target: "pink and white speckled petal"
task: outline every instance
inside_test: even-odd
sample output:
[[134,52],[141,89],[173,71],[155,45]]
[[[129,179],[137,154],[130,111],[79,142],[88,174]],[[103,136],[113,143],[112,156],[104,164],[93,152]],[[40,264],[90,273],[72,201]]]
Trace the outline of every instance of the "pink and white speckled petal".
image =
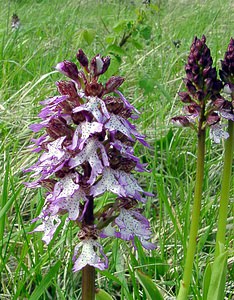
[[[97,242],[91,239],[87,240],[85,240],[79,243],[75,248],[74,252],[73,261],[75,261],[73,269],[74,273],[75,272],[79,271],[87,265],[89,265],[99,269],[102,270],[106,269],[108,266],[108,261],[106,256],[103,251],[102,246]],[[81,248],[82,248],[81,252],[78,258],[76,259],[78,253]],[[97,254],[97,250],[99,250],[99,251],[102,256],[102,258]]]

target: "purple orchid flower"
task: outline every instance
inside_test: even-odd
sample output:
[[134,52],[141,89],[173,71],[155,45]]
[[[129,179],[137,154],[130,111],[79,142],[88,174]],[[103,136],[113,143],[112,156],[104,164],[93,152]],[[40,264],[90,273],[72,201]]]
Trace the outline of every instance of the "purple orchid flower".
[[[58,64],[55,68],[71,80],[55,82],[60,95],[47,99],[40,103],[44,106],[39,114],[42,121],[29,127],[37,133],[43,130],[43,134],[37,138],[33,139],[32,151],[42,153],[37,162],[25,171],[33,173],[29,178],[34,178],[34,182],[26,183],[28,187],[34,188],[42,186],[48,189],[46,200],[42,212],[33,222],[41,221],[34,231],[44,232],[42,239],[48,244],[52,239],[61,222],[60,217],[66,215],[67,221],[72,221],[76,226],[80,226],[78,237],[80,241],[74,250],[74,271],[79,271],[87,265],[93,266],[102,270],[108,267],[108,262],[101,245],[96,240],[101,236],[97,226],[107,213],[105,209],[94,217],[93,210],[96,204],[96,198],[106,192],[116,195],[116,204],[127,198],[131,202],[146,202],[145,197],[153,197],[152,193],[146,192],[142,189],[131,171],[146,172],[146,164],[141,164],[139,158],[134,155],[134,145],[138,140],[143,146],[150,147],[143,136],[129,120],[137,118],[138,111],[132,106],[118,89],[125,80],[121,77],[113,76],[104,84],[98,82],[99,77],[109,68],[110,58],[97,55],[90,62],[81,49],[77,52],[77,58],[83,70],[79,70],[75,63],[66,60]],[[114,236],[134,243],[134,237],[138,237],[143,246],[147,249],[154,249],[153,244],[149,242],[151,234],[149,222],[135,210],[129,210],[117,205],[117,210],[108,211],[110,218],[116,218],[116,225],[118,229]]]

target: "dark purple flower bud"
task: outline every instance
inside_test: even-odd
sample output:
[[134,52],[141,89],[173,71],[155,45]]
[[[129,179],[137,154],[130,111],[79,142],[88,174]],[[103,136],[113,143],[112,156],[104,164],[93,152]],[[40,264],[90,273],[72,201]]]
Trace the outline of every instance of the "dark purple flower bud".
[[60,118],[55,118],[51,119],[47,126],[46,130],[50,137],[52,137],[54,140],[63,136],[67,136],[68,139],[71,140],[74,132],[73,132],[72,128],[68,126],[66,122],[63,118],[59,117]]
[[104,88],[102,84],[97,82],[90,82],[92,83],[87,83],[85,86],[85,94],[88,96],[99,96],[99,97],[103,94]]
[[[215,97],[217,93],[218,95],[219,93],[223,87],[223,85],[221,81],[219,80],[214,80],[212,88],[212,91],[214,95]],[[213,98],[212,96],[211,98]]]
[[215,101],[213,101],[213,103],[214,107],[218,109],[222,107],[223,106],[225,101],[227,101],[225,99],[220,97],[220,98],[215,99]]
[[191,104],[193,105],[189,105],[184,107],[184,111],[190,115],[194,115],[197,116],[201,110],[200,106],[199,106],[195,104]]
[[207,80],[206,78],[204,82],[205,84],[206,90],[212,90],[213,85],[213,81],[212,78],[207,78]]
[[109,96],[104,99],[104,100],[107,108],[109,112],[114,112],[112,113],[119,114],[124,108],[124,104],[123,102],[120,98]]
[[190,80],[186,79],[184,79],[184,83],[185,83],[187,89],[192,96],[194,96],[196,93],[196,88],[192,83]]
[[75,112],[77,113],[72,113],[71,117],[72,117],[73,122],[77,125],[86,120],[85,116],[83,112]]
[[112,92],[114,92],[114,90],[115,90],[120,86],[121,86],[124,81],[124,78],[119,76],[113,76],[106,82],[105,89],[105,94]]
[[60,94],[63,95],[67,95],[71,97],[71,98],[75,98],[78,97],[77,91],[75,86],[74,82],[70,81],[60,81],[56,82],[57,87]]
[[109,67],[111,59],[109,59],[111,58],[107,56],[107,57],[102,58],[104,63],[103,67],[102,72],[101,74],[105,73]]
[[207,123],[210,125],[212,125],[218,123],[220,120],[220,118],[218,114],[214,112],[213,113],[208,115],[207,119]]
[[75,64],[72,62],[65,60],[65,61],[58,63],[55,68],[57,70],[66,76],[76,81],[78,80],[78,70],[76,64]]
[[220,70],[220,76],[222,80],[226,83],[230,83],[234,84],[234,39],[232,38],[231,38],[228,48],[225,54],[224,60],[222,61],[221,62],[222,70]]
[[110,64],[110,57],[101,57],[100,55],[96,55],[91,61],[91,62],[90,66],[91,72],[94,76],[98,76],[104,73],[105,73],[108,68]]
[[187,92],[179,92],[178,94],[181,99],[183,103],[192,103],[193,102],[191,98]]
[[178,116],[171,119],[171,121],[176,125],[180,127],[188,127],[190,126],[190,122],[186,116]]
[[88,66],[89,62],[87,57],[81,48],[80,50],[79,48],[77,55],[76,54],[77,59],[82,67],[84,67],[88,72]]

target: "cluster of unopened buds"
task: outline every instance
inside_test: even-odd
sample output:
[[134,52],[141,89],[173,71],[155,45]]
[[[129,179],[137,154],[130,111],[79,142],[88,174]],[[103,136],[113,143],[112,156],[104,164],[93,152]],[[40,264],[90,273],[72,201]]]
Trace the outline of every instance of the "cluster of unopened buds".
[[[42,223],[33,230],[44,232],[42,240],[49,244],[61,222],[61,217],[66,214],[68,220],[73,221],[80,229],[78,235],[80,241],[74,250],[74,271],[78,271],[88,264],[100,269],[107,268],[108,260],[98,239],[110,236],[133,242],[137,237],[146,249],[152,249],[156,247],[149,241],[151,234],[149,221],[144,217],[136,206],[138,201],[145,202],[145,197],[152,195],[141,188],[133,175],[133,171],[145,172],[146,165],[140,163],[139,158],[134,155],[134,146],[137,140],[143,145],[149,147],[143,136],[129,120],[138,118],[138,111],[132,106],[118,89],[125,79],[114,75],[104,84],[99,82],[99,78],[108,68],[110,64],[110,58],[97,55],[89,62],[87,57],[81,49],[77,54],[77,59],[81,67],[79,71],[75,63],[68,61],[59,62],[55,68],[71,80],[65,81],[60,81],[56,83],[60,95],[48,99],[42,102],[44,107],[39,114],[41,122],[30,126],[34,133],[44,129],[44,134],[34,140],[33,151],[42,153],[36,163],[25,171],[33,173],[34,181],[26,184],[30,188],[44,187],[48,190],[42,212],[35,220]],[[108,191],[110,196],[107,204],[100,210],[94,213],[98,197]]]
[[217,72],[215,67],[212,67],[213,61],[209,49],[206,44],[206,39],[204,35],[201,39],[195,37],[190,50],[187,63],[185,66],[186,78],[183,79],[187,90],[186,92],[179,92],[179,96],[184,104],[184,113],[186,114],[172,118],[173,122],[180,126],[186,127],[190,127],[196,130],[199,134],[200,130],[204,130],[206,127],[210,127],[210,136],[216,143],[220,142],[221,138],[228,138],[228,133],[223,129],[222,118],[234,121],[233,107],[234,107],[232,102],[224,98],[221,94],[221,92],[232,94],[234,90],[234,85],[230,78],[231,74],[233,74],[233,63],[229,63],[233,60],[234,39],[231,39],[224,61],[221,62],[222,68],[220,71],[220,76],[222,80],[217,79]]

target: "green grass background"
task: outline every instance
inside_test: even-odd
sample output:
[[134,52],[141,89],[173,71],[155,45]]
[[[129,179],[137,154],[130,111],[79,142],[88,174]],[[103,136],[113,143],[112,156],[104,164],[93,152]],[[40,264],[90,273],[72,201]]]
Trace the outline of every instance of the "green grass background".
[[[137,253],[133,253],[129,244],[116,240],[103,240],[105,251],[109,257],[110,265],[107,271],[97,273],[97,286],[104,289],[111,294],[114,299],[147,299],[135,276],[135,271],[140,269],[153,279],[164,295],[164,299],[173,299],[178,291],[184,259],[184,254],[190,222],[190,212],[194,187],[196,156],[196,136],[188,129],[177,129],[170,122],[170,118],[181,112],[181,104],[177,95],[178,90],[183,90],[182,79],[184,75],[184,66],[193,37],[205,34],[216,66],[219,67],[234,29],[233,13],[234,5],[232,1],[222,0],[193,1],[183,0],[174,1],[152,0],[150,6],[143,5],[141,1],[53,0],[1,0],[0,21],[0,86],[0,268],[0,299],[80,299],[81,291],[81,274],[72,272],[72,261],[73,249],[77,241],[76,235],[77,229],[71,224],[64,224],[63,235],[58,234],[48,247],[43,244],[40,233],[28,234],[36,226],[29,221],[38,215],[42,207],[44,199],[44,192],[27,189],[21,184],[28,179],[22,171],[36,160],[36,155],[30,154],[28,147],[33,134],[28,128],[29,124],[37,121],[37,114],[40,109],[40,101],[57,94],[54,81],[65,78],[51,68],[64,59],[75,61],[75,53],[80,47],[91,57],[98,53],[111,56],[112,63],[107,75],[119,74],[127,79],[120,89],[142,114],[137,123],[139,130],[147,135],[151,148],[146,150],[137,144],[135,151],[144,162],[148,162],[151,172],[138,177],[141,187],[156,194],[145,206],[144,214],[151,220],[153,235],[152,239],[157,245],[157,249],[150,252],[144,251],[139,244]],[[217,214],[223,153],[223,144],[215,145],[207,139],[207,147],[203,198],[199,236],[190,295],[190,299],[202,299],[202,281],[206,264],[213,259]],[[233,251],[229,251],[226,299],[233,299],[232,290],[234,286]],[[233,245],[233,214],[230,206],[227,234],[227,245]],[[127,30],[134,24],[139,27],[121,48],[116,47]],[[11,31],[11,15],[17,13],[21,21],[20,30]],[[104,195],[99,201],[100,207],[108,198]],[[231,200],[233,200],[233,178],[232,180]],[[173,42],[181,44],[177,49]]]

